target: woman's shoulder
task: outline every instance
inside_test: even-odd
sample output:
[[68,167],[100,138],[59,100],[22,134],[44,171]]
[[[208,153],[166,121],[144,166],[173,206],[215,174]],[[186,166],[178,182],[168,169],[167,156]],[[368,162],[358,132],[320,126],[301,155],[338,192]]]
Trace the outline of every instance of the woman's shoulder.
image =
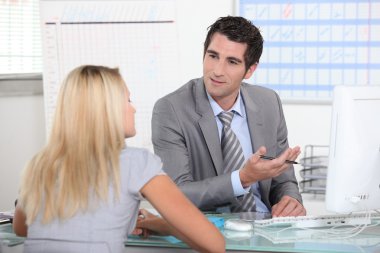
[[136,158],[140,158],[156,156],[155,154],[148,149],[146,148],[133,147],[127,146],[129,147],[125,147],[122,151],[121,154],[129,157]]
[[148,166],[154,164],[161,164],[161,159],[156,155],[146,148],[128,147],[127,147],[122,150],[121,155],[121,162],[124,163],[124,162],[129,164],[132,166],[137,166],[142,167]]
[[162,170],[162,163],[160,158],[147,149],[143,148],[128,147],[123,149],[121,154],[120,161],[121,176],[123,179],[121,180],[127,180],[126,184],[130,192],[136,193],[152,178],[157,175],[165,173]]
[[153,155],[153,153],[152,153],[146,148],[133,147],[127,146],[122,150],[122,154],[123,153],[127,155],[139,155],[137,156],[144,155]]

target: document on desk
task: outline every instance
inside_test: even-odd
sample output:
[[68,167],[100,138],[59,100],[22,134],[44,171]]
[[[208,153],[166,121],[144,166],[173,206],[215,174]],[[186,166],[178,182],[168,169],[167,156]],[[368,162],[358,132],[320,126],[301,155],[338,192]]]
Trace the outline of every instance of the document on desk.
[[[149,242],[154,243],[164,242],[165,243],[167,242],[171,244],[183,244],[183,242],[179,239],[173,236],[156,236],[154,235],[147,238],[142,239],[140,236],[133,235],[129,235],[126,244],[133,245],[138,245],[142,243],[142,242],[150,244],[149,243]],[[206,215],[207,219],[215,226],[219,229],[222,229],[224,225],[224,218],[222,217],[211,215]],[[152,209],[148,211],[152,212]]]
[[14,215],[14,211],[6,211],[4,212],[0,212],[0,224],[8,223],[12,220]]

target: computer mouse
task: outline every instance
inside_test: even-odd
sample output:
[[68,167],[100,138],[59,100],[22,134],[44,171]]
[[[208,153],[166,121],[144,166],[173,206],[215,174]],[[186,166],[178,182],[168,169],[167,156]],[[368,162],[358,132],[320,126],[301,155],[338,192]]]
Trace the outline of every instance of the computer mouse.
[[230,219],[226,221],[225,220],[224,228],[229,230],[238,231],[242,232],[253,231],[253,224],[250,222],[239,219]]

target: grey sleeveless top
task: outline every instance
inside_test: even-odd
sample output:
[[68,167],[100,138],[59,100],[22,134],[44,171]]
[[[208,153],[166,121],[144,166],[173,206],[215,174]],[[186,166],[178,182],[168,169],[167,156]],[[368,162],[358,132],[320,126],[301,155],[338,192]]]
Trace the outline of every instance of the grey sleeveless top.
[[110,186],[108,199],[108,203],[102,202],[85,212],[78,213],[73,217],[66,220],[55,220],[48,224],[41,224],[41,214],[36,219],[28,228],[28,236],[24,245],[24,252],[120,252],[124,252],[124,242],[127,238],[127,235],[133,231],[137,219],[139,204],[142,198],[139,191],[147,182],[155,176],[161,174],[165,174],[162,170],[162,164],[160,158],[144,149],[127,147],[121,152],[120,161],[121,192],[119,201],[115,200],[112,186]]

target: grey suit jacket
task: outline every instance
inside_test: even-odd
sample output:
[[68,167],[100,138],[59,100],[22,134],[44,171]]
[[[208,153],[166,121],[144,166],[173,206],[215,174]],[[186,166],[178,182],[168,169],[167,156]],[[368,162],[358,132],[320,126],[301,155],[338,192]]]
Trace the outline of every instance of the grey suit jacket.
[[[223,174],[223,157],[215,118],[204,87],[203,78],[198,78],[190,81],[177,90],[158,100],[154,106],[152,120],[152,139],[155,153],[163,160],[163,169],[181,189],[190,200],[202,210],[214,210],[218,207],[237,204],[233,191],[231,180],[231,173]],[[280,100],[277,94],[272,90],[258,86],[241,83],[241,94],[245,105],[252,146],[254,152],[261,146],[266,146],[268,156],[279,156],[288,146],[286,125]],[[269,209],[280,200],[282,196],[287,195],[295,198],[302,203],[293,167],[290,167],[287,171],[277,177],[259,182],[262,200]]]

